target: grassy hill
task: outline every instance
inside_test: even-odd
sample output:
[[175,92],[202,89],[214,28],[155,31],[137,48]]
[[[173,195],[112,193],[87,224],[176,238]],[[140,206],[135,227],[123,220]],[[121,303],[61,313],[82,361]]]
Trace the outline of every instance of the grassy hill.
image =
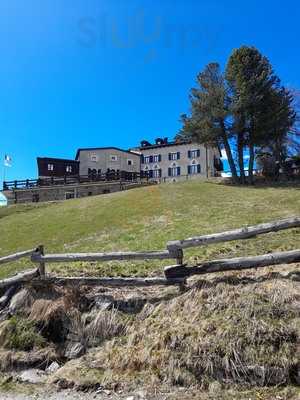
[[[0,256],[34,247],[43,243],[47,252],[106,251],[131,250],[152,250],[165,248],[166,241],[207,233],[283,218],[300,214],[300,188],[280,187],[269,188],[245,187],[236,187],[207,182],[190,181],[171,185],[161,185],[112,194],[73,200],[63,202],[12,206],[0,209]],[[263,236],[246,241],[233,242],[190,250],[186,254],[188,259],[203,259],[265,253],[270,251],[300,248],[299,228]],[[64,274],[87,273],[99,275],[147,275],[160,271],[162,263],[155,261],[134,263],[121,263],[115,262],[103,264],[75,263],[71,265],[52,265],[51,269]],[[29,266],[29,260],[24,260],[1,267],[0,278],[12,274]]]
[[[17,319],[14,317],[0,324],[0,392],[1,388],[1,373],[6,367],[38,353],[47,366],[51,357],[64,365],[50,378],[48,383],[71,388],[95,388],[97,384],[110,389],[136,390],[144,387],[157,394],[157,390],[170,391],[172,399],[230,399],[295,400],[299,398],[299,390],[295,385],[298,368],[300,320],[299,305],[299,265],[292,265],[254,270],[213,274],[190,279],[188,291],[181,293],[177,287],[128,289],[94,288],[81,286],[69,288],[48,287],[47,292],[29,287]],[[107,251],[128,250],[152,250],[165,248],[167,241],[293,216],[300,214],[300,192],[298,188],[279,187],[273,188],[237,187],[205,182],[187,182],[171,185],[161,185],[112,194],[57,203],[21,205],[0,209],[0,256],[43,244],[47,252]],[[191,261],[242,255],[252,255],[300,248],[300,228],[260,236],[257,238],[196,248],[185,252],[186,259]],[[62,274],[121,275],[147,275],[162,274],[162,265],[171,261],[160,262],[153,260],[145,262],[78,263],[51,265],[52,271]],[[69,331],[76,340],[85,346],[83,356],[67,362],[60,353],[69,344]],[[2,278],[31,265],[28,259],[0,268]],[[113,301],[116,307],[101,309],[102,300]],[[53,353],[53,344],[61,346],[59,352]],[[31,347],[24,352],[24,343],[28,346],[28,336]],[[136,310],[127,309],[136,304]],[[5,374],[3,382],[8,382]]]

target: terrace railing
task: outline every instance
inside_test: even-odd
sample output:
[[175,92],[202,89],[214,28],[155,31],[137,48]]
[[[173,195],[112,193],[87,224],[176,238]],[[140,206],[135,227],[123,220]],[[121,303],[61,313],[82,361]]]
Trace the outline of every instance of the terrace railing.
[[4,191],[8,190],[27,189],[40,187],[44,187],[58,185],[65,185],[86,183],[101,182],[111,182],[115,181],[128,182],[137,182],[141,180],[148,180],[148,174],[145,172],[138,172],[116,171],[110,171],[105,173],[99,174],[81,175],[71,176],[42,178],[36,179],[17,180],[11,181],[4,181],[3,186]]

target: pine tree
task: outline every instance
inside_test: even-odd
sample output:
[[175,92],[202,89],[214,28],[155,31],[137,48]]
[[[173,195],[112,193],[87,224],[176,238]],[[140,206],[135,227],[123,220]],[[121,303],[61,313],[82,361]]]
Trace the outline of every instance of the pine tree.
[[198,87],[191,90],[190,98],[191,104],[191,116],[184,115],[180,116],[184,126],[178,136],[188,137],[202,144],[221,147],[225,149],[233,179],[237,182],[238,180],[237,172],[229,142],[231,135],[228,104],[229,102],[227,91],[223,75],[221,73],[219,64],[215,63],[210,63],[197,77]]

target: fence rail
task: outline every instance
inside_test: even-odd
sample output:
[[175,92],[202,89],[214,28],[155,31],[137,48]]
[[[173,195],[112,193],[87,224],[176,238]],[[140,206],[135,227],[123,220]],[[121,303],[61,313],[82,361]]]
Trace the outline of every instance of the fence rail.
[[[245,239],[268,233],[287,229],[300,227],[300,216],[282,220],[209,235],[200,236],[179,241],[167,242],[167,250],[154,251],[132,252],[90,253],[44,254],[44,247],[40,246],[34,250],[28,250],[0,258],[0,264],[11,262],[28,256],[33,263],[39,264],[37,269],[0,281],[0,288],[31,280],[36,284],[54,283],[59,284],[85,284],[107,286],[139,286],[162,285],[179,285],[181,288],[188,277],[207,273],[263,267],[285,263],[291,263],[300,262],[300,249],[290,251],[273,253],[251,257],[244,257],[209,261],[197,266],[187,266],[183,261],[183,249],[234,240]],[[123,261],[134,260],[146,260],[148,259],[176,259],[177,264],[164,268],[165,278],[72,278],[46,277],[45,271],[47,263],[88,261],[95,261],[99,262],[117,260]]]
[[125,260],[135,260],[158,259],[168,259],[177,258],[173,255],[167,250],[165,251],[136,252],[123,252],[101,253],[79,253],[59,254],[41,255],[39,250],[32,254],[31,259],[33,262],[40,263],[42,262],[45,263],[72,262],[77,261],[95,261],[102,262],[100,261]]
[[3,264],[18,260],[18,259],[23,258],[29,256],[30,256],[37,250],[35,249],[30,249],[32,250],[28,250],[20,252],[10,255],[0,258],[0,264]]
[[300,220],[299,216],[294,218],[291,218],[273,222],[260,224],[255,226],[251,226],[234,230],[213,234],[189,238],[184,240],[173,241],[167,242],[167,248],[170,250],[178,248],[183,249],[188,248],[229,241],[252,238],[258,235],[264,234],[297,227],[300,227]]
[[33,179],[6,181],[3,182],[3,190],[29,189],[32,188],[52,186],[59,185],[68,185],[82,183],[105,182],[122,181],[129,182],[133,182],[144,179],[148,180],[148,172],[143,172],[111,171],[107,171],[109,172],[99,174],[81,175],[72,176],[56,177]]

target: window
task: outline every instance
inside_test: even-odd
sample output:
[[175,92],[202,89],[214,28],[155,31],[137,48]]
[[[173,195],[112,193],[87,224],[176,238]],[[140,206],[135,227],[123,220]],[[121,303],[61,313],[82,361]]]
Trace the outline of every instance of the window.
[[127,165],[130,166],[134,165],[133,164],[133,161],[130,159],[127,160]]
[[173,153],[169,153],[169,160],[179,160],[180,158],[180,152],[171,152]]
[[52,164],[48,164],[48,171],[53,171],[54,169],[54,165]]
[[169,168],[168,171],[168,175],[171,177],[180,176],[181,173],[180,168],[181,167],[175,167],[173,166]]
[[158,163],[156,162],[161,162],[161,155],[153,155],[153,162]]
[[72,171],[72,166],[66,166],[66,172],[71,173]]
[[188,167],[188,174],[191,175],[201,173],[201,168],[200,164],[194,164],[189,166]]
[[151,156],[150,158],[150,156],[145,156],[144,159],[144,163],[146,164],[150,163]]
[[157,169],[153,170],[153,178],[160,178],[161,176],[161,169]]
[[194,150],[189,150],[188,153],[188,158],[195,158],[200,157],[200,150],[198,149]]
[[92,154],[91,157],[91,161],[94,162],[98,162],[98,156],[96,154]]
[[168,157],[170,161],[173,160],[179,160],[180,158],[180,152],[171,152],[173,153],[169,153]]
[[114,161],[113,162],[117,161],[117,156],[115,155],[110,155],[110,161]]

